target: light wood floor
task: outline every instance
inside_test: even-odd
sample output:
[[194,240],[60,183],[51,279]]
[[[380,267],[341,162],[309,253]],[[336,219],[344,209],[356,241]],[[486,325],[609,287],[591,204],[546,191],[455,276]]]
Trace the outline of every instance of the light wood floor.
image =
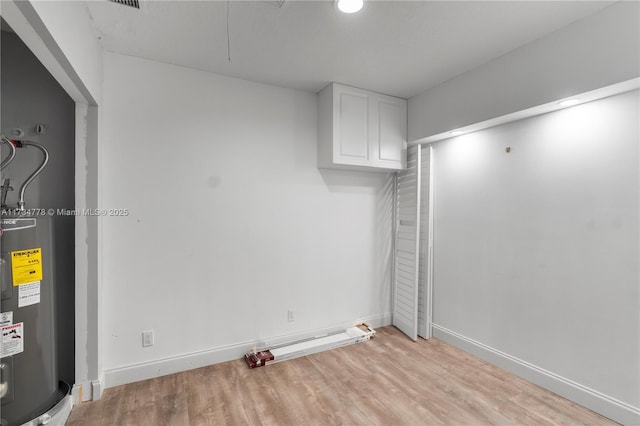
[[210,366],[172,375],[107,389],[101,400],[82,404],[74,407],[67,426],[86,425],[234,425],[257,424],[288,425],[374,424],[389,425],[474,425],[489,424],[512,425],[582,424],[587,425],[607,425],[615,423],[591,411],[517,377],[436,339],[414,343],[392,327],[379,328],[375,340],[251,370],[240,360]]

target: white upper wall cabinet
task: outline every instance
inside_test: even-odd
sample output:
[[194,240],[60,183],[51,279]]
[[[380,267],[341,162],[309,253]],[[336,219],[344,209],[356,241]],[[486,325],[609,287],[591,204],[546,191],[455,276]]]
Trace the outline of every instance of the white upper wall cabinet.
[[407,129],[407,100],[339,84],[333,82],[318,94],[318,168],[378,170],[384,171],[405,169],[406,163]]

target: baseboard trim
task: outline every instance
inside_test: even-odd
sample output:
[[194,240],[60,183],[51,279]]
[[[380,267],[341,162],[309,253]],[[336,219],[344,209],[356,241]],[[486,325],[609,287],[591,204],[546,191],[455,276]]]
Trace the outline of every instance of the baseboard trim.
[[101,399],[104,388],[103,383],[104,385],[105,381],[103,375],[96,380],[92,380],[91,383],[92,394],[91,396],[93,401]]
[[73,400],[73,404],[76,405],[81,404],[79,403],[83,402],[82,397],[82,385],[78,383],[77,383],[72,386],[72,388],[71,395]]
[[554,373],[455,332],[437,324],[432,324],[432,330],[433,336],[508,371],[513,373],[535,384],[551,391],[624,425],[640,425],[640,409]]
[[110,369],[104,370],[104,389],[116,386],[162,376],[218,363],[225,362],[242,358],[246,352],[255,347],[265,345],[276,345],[319,335],[350,327],[359,322],[366,322],[374,328],[391,325],[392,319],[392,313],[382,314],[382,315],[367,317],[352,321],[336,324],[319,329],[309,330],[302,332],[277,336],[266,339],[247,341],[191,353]]
[[[95,380],[93,381],[89,380],[89,381],[78,382],[73,385],[71,393],[73,397],[75,405],[86,401],[90,401],[94,399],[93,393],[94,391],[94,385]],[[104,378],[101,382],[104,383]]]

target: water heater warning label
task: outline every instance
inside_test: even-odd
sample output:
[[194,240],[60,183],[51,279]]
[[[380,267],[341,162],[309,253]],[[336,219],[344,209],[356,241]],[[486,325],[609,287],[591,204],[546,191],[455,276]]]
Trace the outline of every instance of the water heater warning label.
[[34,282],[41,281],[43,277],[42,270],[42,261],[41,248],[35,248],[31,249],[11,252],[13,286],[17,286]]
[[24,351],[24,338],[23,329],[24,331],[23,323],[12,324],[1,328],[2,332],[2,338],[1,353],[0,357],[4,357],[14,355]]
[[40,303],[40,281],[21,285],[18,288],[18,307],[23,307],[32,305]]

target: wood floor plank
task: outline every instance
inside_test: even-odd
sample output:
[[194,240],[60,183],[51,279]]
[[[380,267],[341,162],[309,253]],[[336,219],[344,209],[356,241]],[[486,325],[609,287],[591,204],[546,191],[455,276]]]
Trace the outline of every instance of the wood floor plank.
[[211,416],[210,397],[210,387],[207,380],[203,380],[205,369],[200,368],[185,372],[185,376],[187,383],[186,390],[188,403],[187,406],[189,423],[194,426],[198,426],[210,424],[213,420]]
[[563,424],[614,425],[612,421],[469,354],[436,339],[413,342],[392,326],[379,329],[374,340],[251,370],[240,360],[213,365],[180,373],[107,389],[101,400],[84,403],[74,407],[67,426],[142,426],[149,425],[188,426],[229,425],[553,425]]

